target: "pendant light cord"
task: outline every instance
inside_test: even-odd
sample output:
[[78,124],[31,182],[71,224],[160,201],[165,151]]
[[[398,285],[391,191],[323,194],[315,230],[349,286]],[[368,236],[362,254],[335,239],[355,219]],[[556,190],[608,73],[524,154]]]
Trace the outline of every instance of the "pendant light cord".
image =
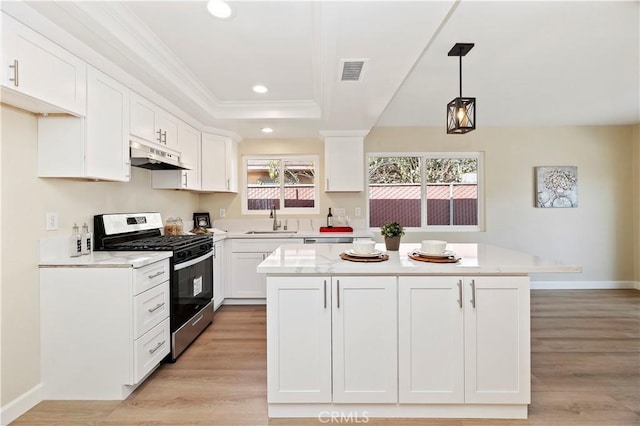
[[460,98],[462,98],[462,48],[460,48],[459,51],[460,55],[459,56],[459,78],[460,78],[459,82],[460,94]]

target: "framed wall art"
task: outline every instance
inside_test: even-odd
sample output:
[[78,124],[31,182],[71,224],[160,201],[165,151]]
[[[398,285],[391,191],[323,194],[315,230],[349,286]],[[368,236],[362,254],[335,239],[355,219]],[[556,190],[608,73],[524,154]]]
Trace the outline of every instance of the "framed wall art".
[[535,167],[536,187],[536,207],[547,208],[565,208],[578,207],[578,190],[577,167],[573,166],[546,166],[542,167]]

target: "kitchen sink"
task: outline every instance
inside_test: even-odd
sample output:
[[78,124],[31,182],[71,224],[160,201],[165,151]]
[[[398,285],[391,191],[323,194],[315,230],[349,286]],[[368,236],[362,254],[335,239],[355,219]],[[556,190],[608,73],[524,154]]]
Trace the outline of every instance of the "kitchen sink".
[[255,235],[262,234],[296,234],[297,232],[298,231],[278,230],[269,230],[265,231],[249,231],[244,234],[257,234]]

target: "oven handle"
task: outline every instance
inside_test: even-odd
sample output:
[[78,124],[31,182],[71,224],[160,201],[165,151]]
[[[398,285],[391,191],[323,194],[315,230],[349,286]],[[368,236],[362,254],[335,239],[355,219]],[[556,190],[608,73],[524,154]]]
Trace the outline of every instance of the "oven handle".
[[213,252],[212,250],[207,253],[207,254],[180,264],[174,265],[174,271],[177,271],[186,268],[203,261],[213,256]]

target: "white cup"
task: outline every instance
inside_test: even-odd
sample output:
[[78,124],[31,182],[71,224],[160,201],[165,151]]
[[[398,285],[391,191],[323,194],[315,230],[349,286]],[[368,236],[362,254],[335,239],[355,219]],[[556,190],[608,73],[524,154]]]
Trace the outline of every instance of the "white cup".
[[423,240],[421,243],[421,252],[428,254],[441,254],[445,251],[446,247],[446,241],[436,240]]
[[362,239],[364,240],[354,240],[353,245],[353,249],[355,253],[360,254],[368,254],[373,253],[375,245],[375,241],[371,240],[366,240]]

